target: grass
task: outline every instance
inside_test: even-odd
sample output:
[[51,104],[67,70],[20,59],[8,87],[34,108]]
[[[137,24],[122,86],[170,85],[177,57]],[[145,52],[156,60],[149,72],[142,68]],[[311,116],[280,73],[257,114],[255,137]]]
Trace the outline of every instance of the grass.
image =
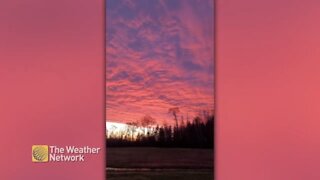
[[159,172],[123,172],[119,173],[115,172],[108,172],[107,176],[107,180],[213,180],[213,175],[211,171],[183,171],[171,171],[169,172],[163,171]]
[[115,168],[115,170],[107,169],[107,179],[110,180],[162,180],[209,180],[213,179],[213,153],[211,149],[194,149],[172,148],[149,148],[144,147],[140,148],[107,148],[107,168]]

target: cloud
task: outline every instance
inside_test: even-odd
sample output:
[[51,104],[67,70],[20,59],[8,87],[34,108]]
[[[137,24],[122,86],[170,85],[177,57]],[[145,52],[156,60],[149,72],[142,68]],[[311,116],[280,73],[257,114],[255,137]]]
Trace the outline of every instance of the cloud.
[[155,118],[159,123],[172,121],[172,117],[168,113],[168,109],[175,106],[179,107],[182,115],[195,116],[201,110],[209,110],[213,109],[213,79],[213,9],[209,1],[185,0],[187,1],[169,0],[159,0],[155,1],[145,0],[138,1],[122,0],[108,0],[107,5],[107,80],[106,84],[107,88],[106,96],[107,115],[107,119],[112,121],[125,122],[140,120],[146,113]]

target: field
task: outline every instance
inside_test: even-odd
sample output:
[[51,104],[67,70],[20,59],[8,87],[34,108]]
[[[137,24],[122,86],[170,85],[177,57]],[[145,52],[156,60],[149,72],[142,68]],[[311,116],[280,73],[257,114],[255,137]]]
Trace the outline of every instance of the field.
[[107,180],[114,180],[164,180],[213,180],[213,154],[211,149],[194,149],[172,148],[143,148],[107,148]]

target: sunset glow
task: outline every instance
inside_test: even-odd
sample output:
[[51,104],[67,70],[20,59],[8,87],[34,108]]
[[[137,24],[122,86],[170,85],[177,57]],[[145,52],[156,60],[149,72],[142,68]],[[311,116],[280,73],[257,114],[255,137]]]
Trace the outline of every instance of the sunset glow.
[[158,124],[174,124],[173,116],[167,111],[175,106],[179,108],[179,117],[192,118],[204,110],[209,111],[213,110],[213,31],[213,4],[211,0],[141,0],[137,1],[125,0],[108,0],[107,5],[107,46],[106,51],[107,55],[106,74],[107,79],[106,106],[106,116],[112,122],[128,122],[139,121],[145,115],[152,116]]
[[106,122],[106,126],[107,138],[123,138],[128,139],[133,138],[133,139],[137,138],[138,135],[146,136],[148,132],[154,132],[154,128],[152,127],[145,127],[130,125],[122,123]]

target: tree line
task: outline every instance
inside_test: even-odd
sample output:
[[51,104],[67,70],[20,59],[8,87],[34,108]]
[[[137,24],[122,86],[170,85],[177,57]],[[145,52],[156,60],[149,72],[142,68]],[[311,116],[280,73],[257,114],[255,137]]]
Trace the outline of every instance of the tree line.
[[[175,124],[174,126],[153,126],[153,128],[149,128],[147,132],[135,134],[133,137],[133,131],[135,131],[135,128],[128,128],[124,134],[120,136],[111,136],[106,139],[108,147],[165,147],[198,148],[213,148],[214,134],[214,115],[212,114],[205,113],[201,116],[197,116],[190,121],[184,122],[182,117],[179,125],[178,123],[177,110],[176,108],[173,113]],[[146,127],[155,122],[151,116],[145,116],[141,121],[141,125]],[[130,127],[135,127],[138,123],[129,123]]]

